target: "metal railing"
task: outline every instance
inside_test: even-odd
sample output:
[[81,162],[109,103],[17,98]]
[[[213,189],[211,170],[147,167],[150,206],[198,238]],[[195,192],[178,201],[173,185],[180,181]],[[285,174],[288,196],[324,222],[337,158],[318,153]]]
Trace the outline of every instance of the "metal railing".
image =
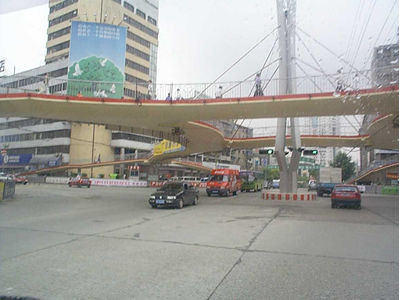
[[[81,94],[88,97],[96,97],[127,98],[136,99],[136,94],[138,99],[148,98],[161,100],[165,100],[169,94],[172,100],[189,99],[205,99],[219,97],[227,98],[250,97],[254,96],[255,92],[255,80],[216,82],[212,84],[208,83],[181,83],[159,84],[150,86],[143,81],[139,82],[131,82],[125,81],[124,83],[68,80],[64,77],[48,78],[41,76],[24,76],[14,75],[12,76],[0,78],[0,93],[36,92],[46,94],[65,94],[76,95]],[[380,86],[374,82],[372,69],[358,72],[327,74],[326,75],[306,76],[293,78],[296,86],[296,93],[313,93],[343,91],[353,91]],[[275,77],[271,78],[266,77],[262,79],[262,84],[263,94],[271,96],[279,94],[279,87],[280,79]],[[388,82],[388,85],[398,84],[398,77],[392,82]],[[116,92],[123,90],[121,96]]]

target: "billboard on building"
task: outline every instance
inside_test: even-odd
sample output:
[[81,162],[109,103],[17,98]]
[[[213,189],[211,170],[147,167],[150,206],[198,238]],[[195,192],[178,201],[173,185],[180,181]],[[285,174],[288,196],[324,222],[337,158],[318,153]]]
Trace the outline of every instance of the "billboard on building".
[[72,21],[71,31],[69,61],[67,94],[77,96],[119,98],[123,97],[123,90],[126,44],[126,28],[114,25],[89,22],[76,21]]
[[154,157],[155,156],[170,153],[176,152],[180,152],[185,150],[185,147],[179,143],[169,141],[164,139],[159,144],[155,145],[153,152]]

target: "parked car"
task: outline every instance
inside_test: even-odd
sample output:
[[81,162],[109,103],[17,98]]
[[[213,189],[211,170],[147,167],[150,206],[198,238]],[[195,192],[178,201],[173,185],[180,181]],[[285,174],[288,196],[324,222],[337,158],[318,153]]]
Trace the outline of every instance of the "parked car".
[[308,184],[308,191],[317,190],[317,184],[315,180],[310,180]]
[[152,208],[161,207],[172,207],[181,209],[186,205],[197,205],[199,201],[199,191],[195,187],[188,183],[184,182],[166,182],[163,186],[150,196],[149,203]]
[[273,180],[272,183],[272,188],[275,189],[279,189],[280,187],[280,181],[278,178],[277,180]]
[[68,182],[68,185],[69,187],[76,186],[80,188],[80,187],[85,186],[88,188],[90,188],[91,184],[91,180],[88,178],[83,178],[78,175],[78,176],[74,178],[70,178]]
[[331,194],[331,207],[334,208],[344,206],[352,206],[359,209],[361,208],[361,195],[359,190],[357,186],[355,185],[351,185],[339,184],[334,187],[334,188]]
[[330,195],[336,184],[337,183],[318,183],[317,186],[317,195],[322,197],[325,193],[326,194]]
[[24,176],[15,176],[14,179],[15,183],[18,184],[22,184],[26,185],[28,182],[27,178]]

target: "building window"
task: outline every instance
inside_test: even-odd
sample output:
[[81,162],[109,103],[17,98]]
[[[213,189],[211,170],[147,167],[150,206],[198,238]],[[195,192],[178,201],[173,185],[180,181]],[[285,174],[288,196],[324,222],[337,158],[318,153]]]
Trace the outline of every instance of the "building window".
[[[142,24],[141,23],[126,15],[124,15],[124,21],[129,24],[133,26],[143,32],[157,39],[158,37],[158,32],[155,31]],[[137,9],[136,11],[138,11]]]
[[53,40],[51,39],[55,39],[62,36],[66,35],[70,33],[71,26],[64,28],[55,32],[49,34],[48,37],[48,41]]
[[126,59],[125,64],[127,66],[131,68],[141,72],[148,75],[149,73],[149,68],[143,66],[139,64],[128,59]]
[[144,19],[146,19],[146,14],[145,13],[138,9],[136,9],[136,14],[140,17]]
[[[136,83],[140,86],[147,86],[147,82],[144,80],[128,74],[126,72],[125,74],[125,81],[136,84]],[[1,123],[0,125],[1,127]]]
[[52,13],[59,10],[71,5],[78,2],[78,0],[67,0],[63,1],[55,5],[50,7],[50,13]]
[[49,20],[49,27],[50,27],[63,22],[71,19],[77,16],[78,12],[78,10],[76,9],[66,14],[60,16],[51,20]]
[[47,49],[47,53],[48,55],[53,53],[56,52],[60,51],[64,49],[69,48],[70,42],[71,41],[68,41],[61,43],[54,46],[50,47]]
[[123,6],[130,11],[134,13],[135,9],[134,11],[134,6],[133,6],[127,2],[125,0]]
[[129,31],[127,33],[127,37],[132,40],[148,48],[150,48],[150,42],[133,33]]
[[149,15],[147,18],[147,21],[156,26],[157,26],[157,21],[151,17]]
[[147,54],[127,44],[126,46],[126,50],[127,52],[139,57],[147,61],[151,60],[150,59],[150,55]]
[[[60,77],[66,75],[68,72],[68,68],[61,68],[63,69],[59,69],[48,73],[48,76],[51,77]],[[43,77],[45,75],[44,73]]]

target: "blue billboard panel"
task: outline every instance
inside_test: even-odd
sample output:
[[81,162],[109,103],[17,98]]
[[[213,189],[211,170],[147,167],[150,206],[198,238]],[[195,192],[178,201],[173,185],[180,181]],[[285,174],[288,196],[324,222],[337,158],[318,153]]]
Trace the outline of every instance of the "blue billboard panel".
[[29,164],[33,156],[32,154],[24,154],[14,155],[10,155],[4,154],[6,155],[0,155],[0,165],[22,165]]
[[123,89],[125,62],[126,40],[127,28],[114,25],[89,22],[72,21],[71,30],[69,61],[67,95],[79,95],[91,97],[96,97],[119,98],[123,97]]

